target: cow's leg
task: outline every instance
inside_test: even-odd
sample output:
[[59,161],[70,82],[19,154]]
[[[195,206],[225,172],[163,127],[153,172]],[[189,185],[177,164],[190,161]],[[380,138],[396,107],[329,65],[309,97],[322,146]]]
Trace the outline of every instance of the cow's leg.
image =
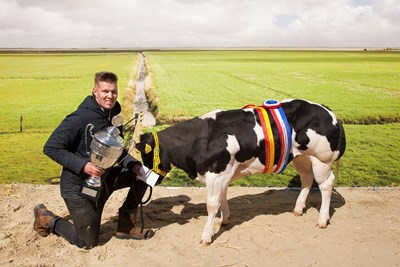
[[322,228],[326,228],[327,225],[330,218],[329,212],[330,206],[331,197],[334,183],[335,177],[331,168],[331,163],[323,163],[318,159],[314,157],[310,157],[312,164],[313,171],[315,179],[319,186],[321,193],[322,200],[321,201],[321,205],[318,223],[317,222],[317,227]]
[[313,174],[312,164],[309,158],[309,157],[302,155],[298,155],[292,161],[295,168],[298,174],[300,175],[302,187],[301,191],[297,199],[295,207],[293,213],[296,216],[300,216],[304,213],[303,212],[306,207],[306,200],[313,182],[314,177]]
[[228,220],[230,216],[229,205],[228,207],[227,197],[227,193],[228,187],[225,187],[223,193],[222,192],[221,205],[221,216],[220,225],[226,225],[228,224]]
[[208,216],[207,221],[202,234],[201,239],[200,245],[204,246],[210,244],[213,233],[215,221],[216,214],[218,213],[221,203],[222,195],[225,190],[225,184],[227,184],[221,176],[208,173],[205,179],[206,183],[207,195],[207,208]]

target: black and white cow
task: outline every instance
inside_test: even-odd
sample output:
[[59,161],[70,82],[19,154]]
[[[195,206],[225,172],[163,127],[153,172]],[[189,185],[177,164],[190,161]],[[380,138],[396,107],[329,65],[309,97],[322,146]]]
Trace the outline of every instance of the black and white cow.
[[[217,110],[204,115],[170,127],[155,134],[148,133],[141,135],[140,141],[135,147],[140,151],[144,165],[157,171],[163,175],[171,170],[172,165],[184,170],[192,178],[197,178],[206,184],[208,219],[202,234],[200,244],[205,245],[210,244],[213,234],[214,222],[217,212],[221,210],[220,224],[227,224],[230,214],[227,199],[227,190],[230,182],[248,175],[263,172],[265,163],[265,153],[264,138],[259,116],[253,108],[222,111]],[[302,188],[294,209],[294,215],[302,215],[305,206],[306,200],[314,179],[318,183],[322,197],[322,201],[317,226],[325,229],[330,218],[329,211],[331,196],[335,177],[331,168],[332,163],[340,158],[344,153],[346,144],[344,130],[334,114],[328,109],[321,105],[303,100],[283,100],[282,105],[283,110],[292,129],[292,145],[289,158],[301,178]],[[277,154],[281,144],[275,139],[276,152]],[[277,131],[276,126],[272,121],[272,128],[275,137]],[[276,156],[274,164],[278,164]]]

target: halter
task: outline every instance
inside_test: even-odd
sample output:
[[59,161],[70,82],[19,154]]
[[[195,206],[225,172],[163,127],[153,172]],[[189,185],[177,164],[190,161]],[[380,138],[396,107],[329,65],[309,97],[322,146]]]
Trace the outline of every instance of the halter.
[[168,173],[163,170],[159,169],[158,165],[161,163],[160,155],[159,142],[157,133],[154,132],[153,135],[155,143],[154,149],[153,164],[153,171],[162,176],[165,177],[167,174]]

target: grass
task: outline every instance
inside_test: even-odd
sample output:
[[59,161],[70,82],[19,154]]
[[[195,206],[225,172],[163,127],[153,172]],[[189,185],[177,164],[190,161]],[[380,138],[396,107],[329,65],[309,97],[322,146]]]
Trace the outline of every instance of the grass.
[[259,104],[266,99],[302,98],[328,105],[344,121],[348,123],[378,123],[383,121],[400,122],[400,89],[397,84],[400,79],[400,53],[344,52],[244,51],[203,51],[199,52],[157,52],[145,53],[153,78],[153,83],[162,104],[158,108],[158,120],[162,122],[169,122],[178,117],[194,117],[208,112],[215,109],[235,109],[249,103]]
[[[328,105],[345,123],[348,148],[341,161],[340,174],[335,184],[342,186],[400,186],[398,150],[400,146],[400,89],[398,85],[400,78],[400,53],[280,51],[192,51],[188,52],[151,52],[145,53],[154,88],[150,92],[156,100],[153,104],[159,121],[163,124],[146,131],[157,131],[176,121],[201,115],[217,108],[222,109],[240,108],[249,103],[259,104],[266,99],[303,98]],[[51,178],[59,176],[60,166],[42,154],[42,148],[49,135],[66,115],[76,109],[84,97],[89,94],[93,85],[93,73],[102,70],[111,70],[118,74],[121,100],[137,60],[137,54],[38,54],[0,55],[0,183],[24,182],[31,183],[48,183]],[[290,165],[283,175],[255,175],[233,182],[238,186],[285,186],[296,183],[298,177]],[[196,186],[201,184],[188,178],[186,174],[177,169],[173,169],[170,177],[164,178],[163,186]],[[23,118],[23,132],[19,132],[19,122],[21,114]]]
[[[398,147],[400,147],[400,88],[398,84],[400,77],[400,53],[365,52],[257,51],[189,51],[187,52],[157,52],[145,53],[153,81],[153,98],[159,101],[154,103],[158,120],[162,123],[171,123],[184,119],[201,115],[215,109],[237,109],[249,103],[259,104],[266,99],[303,98],[329,106],[345,124],[348,148],[341,162],[340,172],[336,184],[342,186],[392,186],[400,184]],[[290,165],[282,175],[255,175],[236,181],[233,185],[248,186],[284,186],[295,183],[298,177]],[[181,170],[173,170],[171,177],[164,180],[163,185],[194,185]]]
[[[125,54],[30,54],[8,55],[0,54],[0,90],[1,94],[0,103],[0,183],[21,182],[28,182],[41,183],[46,182],[52,177],[58,176],[60,172],[60,166],[42,154],[42,148],[48,137],[65,116],[76,109],[86,95],[90,95],[93,84],[94,72],[108,70],[116,73],[119,77],[120,97],[121,100],[138,54],[129,53]],[[23,119],[23,133],[19,132],[20,128],[20,115]]]
[[347,134],[347,147],[345,156],[343,157],[341,169],[344,172],[338,180],[339,185],[354,186],[396,186],[400,185],[400,156],[399,152],[400,144],[400,123],[393,124],[377,125],[345,125],[345,129]]
[[23,116],[23,125],[25,130],[44,131],[49,131],[55,128],[62,119],[69,113],[75,110],[85,96],[90,94],[93,87],[94,72],[108,70],[115,72],[119,77],[121,88],[125,87],[136,58],[136,54],[75,54],[45,55],[35,54],[33,55],[0,55],[0,91],[2,96],[0,102],[0,132],[12,132],[19,131],[19,124],[20,116]]

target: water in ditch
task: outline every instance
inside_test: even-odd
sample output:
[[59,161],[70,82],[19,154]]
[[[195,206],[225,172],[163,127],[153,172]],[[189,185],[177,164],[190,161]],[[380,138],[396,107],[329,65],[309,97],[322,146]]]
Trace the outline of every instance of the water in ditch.
[[155,126],[156,122],[156,120],[154,116],[149,110],[149,106],[145,92],[145,82],[144,82],[146,74],[145,69],[144,59],[144,55],[140,53],[138,78],[136,81],[136,93],[134,103],[134,111],[135,115],[141,112],[143,112],[143,118],[142,125],[148,127]]

